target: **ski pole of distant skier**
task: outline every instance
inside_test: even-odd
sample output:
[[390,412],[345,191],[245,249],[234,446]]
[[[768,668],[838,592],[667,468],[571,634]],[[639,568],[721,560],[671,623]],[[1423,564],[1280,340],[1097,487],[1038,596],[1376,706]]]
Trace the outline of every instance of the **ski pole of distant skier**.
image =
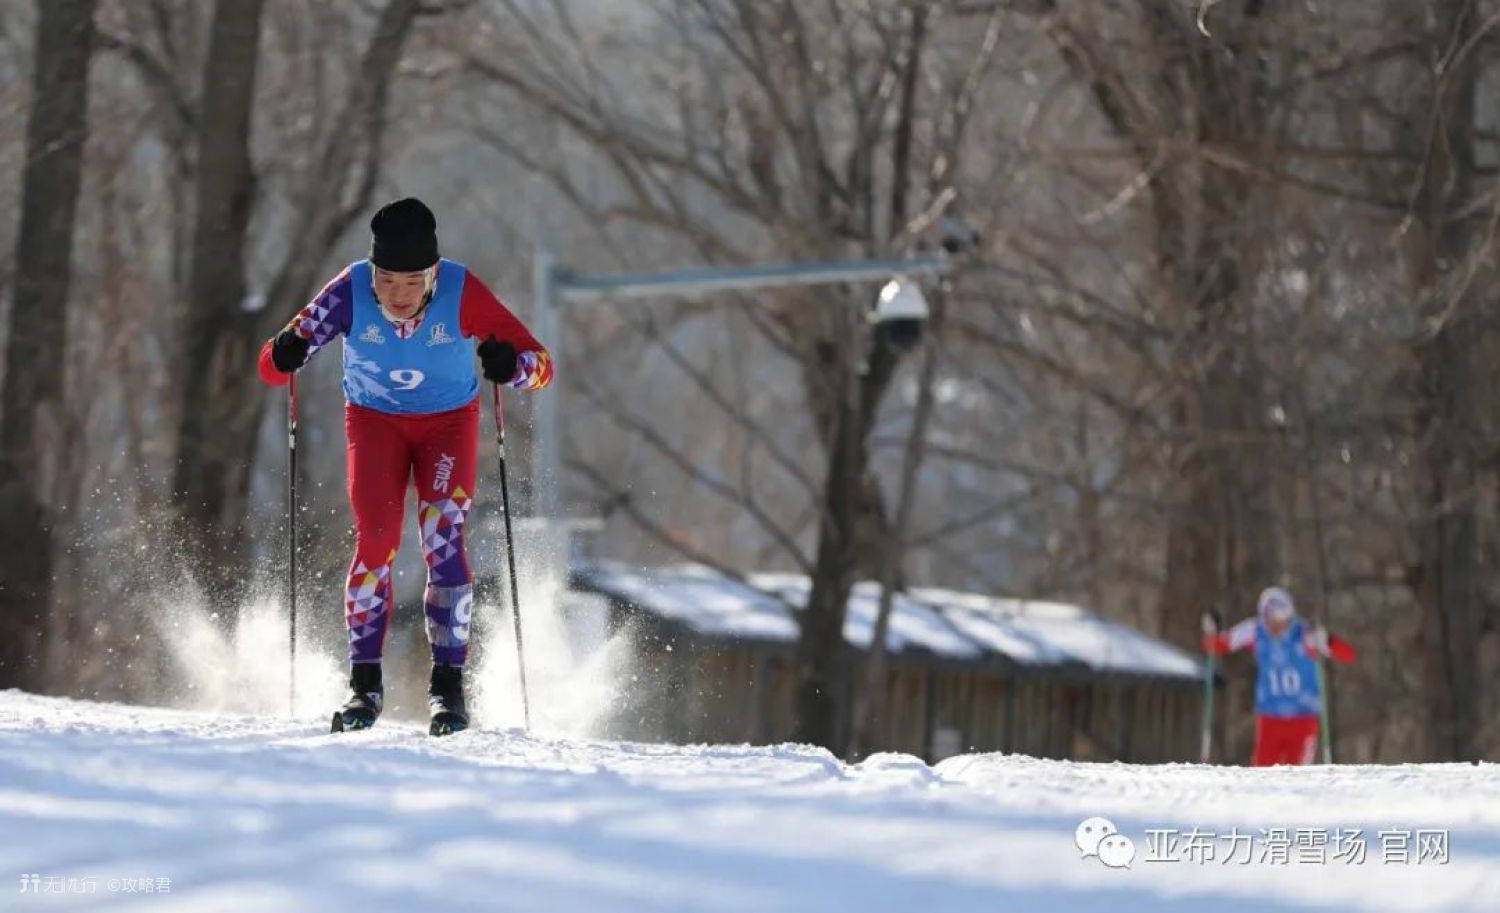
[[[1327,616],[1328,598],[1326,549],[1323,538],[1321,514],[1318,499],[1318,484],[1310,479],[1313,474],[1309,470],[1309,485],[1314,523],[1314,534],[1317,540],[1320,597],[1319,611],[1313,622],[1320,627],[1324,626]],[[1320,702],[1319,711],[1321,757],[1324,764],[1333,764],[1329,691],[1331,685],[1324,656],[1320,653],[1314,658]]]
[[[1301,417],[1304,442],[1301,448],[1304,462],[1313,525],[1319,594],[1317,610],[1312,619],[1315,626],[1322,629],[1327,618],[1329,602],[1327,549],[1324,535],[1319,495],[1320,487],[1313,456],[1315,452],[1314,428],[1308,417],[1308,407],[1305,397],[1299,397],[1298,407]],[[1324,656],[1319,652],[1314,655],[1315,676],[1319,698],[1319,738],[1323,764],[1333,764],[1329,692],[1330,683]]]
[[499,465],[512,612],[516,644],[519,679],[523,708],[523,720],[525,729],[529,731],[529,703],[526,682],[519,595],[507,475],[503,402],[500,386],[497,382],[493,386],[495,419],[499,454]]
[[[1214,701],[1215,655],[1213,649],[1207,649],[1205,659],[1204,691],[1202,725],[1200,744],[1200,762],[1207,764],[1211,759],[1211,747],[1213,724]],[[1216,635],[1218,626],[1213,614],[1207,612],[1202,615],[1202,628],[1206,639]]]
[[288,483],[288,588],[289,610],[289,712],[295,715],[296,621],[296,527],[297,505],[296,485],[297,475],[296,451],[297,409],[296,375],[292,374],[289,386],[288,415],[288,444],[289,460]]

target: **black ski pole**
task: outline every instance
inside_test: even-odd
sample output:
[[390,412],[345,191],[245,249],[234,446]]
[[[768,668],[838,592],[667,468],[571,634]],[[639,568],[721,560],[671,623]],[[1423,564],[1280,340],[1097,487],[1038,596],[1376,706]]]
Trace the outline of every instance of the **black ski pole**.
[[504,433],[504,414],[500,385],[496,382],[493,386],[494,396],[494,408],[499,454],[499,465],[512,609],[517,652],[518,669],[523,709],[524,728],[529,732],[529,702],[526,683],[520,607],[510,506],[509,502]]
[[289,710],[295,716],[296,613],[296,520],[297,508],[296,485],[297,473],[296,450],[297,408],[296,379],[294,373],[289,382],[288,424],[289,469],[288,478],[288,579],[289,621]]

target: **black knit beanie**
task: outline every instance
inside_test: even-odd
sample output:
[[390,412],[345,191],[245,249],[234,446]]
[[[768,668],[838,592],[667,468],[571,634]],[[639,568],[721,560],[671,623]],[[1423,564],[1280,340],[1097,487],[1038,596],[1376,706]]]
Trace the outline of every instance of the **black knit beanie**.
[[369,259],[376,267],[393,272],[414,272],[433,266],[439,259],[435,218],[431,210],[418,199],[409,197],[385,205],[371,218],[372,245]]

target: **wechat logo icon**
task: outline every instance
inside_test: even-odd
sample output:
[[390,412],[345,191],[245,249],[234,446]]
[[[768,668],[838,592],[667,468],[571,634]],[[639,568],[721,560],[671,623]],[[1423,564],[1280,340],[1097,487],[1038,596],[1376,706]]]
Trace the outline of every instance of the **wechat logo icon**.
[[1084,858],[1091,856],[1098,858],[1108,868],[1128,868],[1135,857],[1135,848],[1131,839],[1121,834],[1113,823],[1103,817],[1091,817],[1080,823],[1075,831],[1075,843]]

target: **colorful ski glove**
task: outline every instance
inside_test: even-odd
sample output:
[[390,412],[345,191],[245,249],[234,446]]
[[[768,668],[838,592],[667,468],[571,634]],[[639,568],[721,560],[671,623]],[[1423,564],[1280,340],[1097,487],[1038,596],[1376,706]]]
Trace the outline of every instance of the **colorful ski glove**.
[[272,346],[271,357],[276,369],[285,374],[290,374],[301,368],[307,360],[310,345],[309,341],[296,333],[294,329],[288,327],[275,337]]

